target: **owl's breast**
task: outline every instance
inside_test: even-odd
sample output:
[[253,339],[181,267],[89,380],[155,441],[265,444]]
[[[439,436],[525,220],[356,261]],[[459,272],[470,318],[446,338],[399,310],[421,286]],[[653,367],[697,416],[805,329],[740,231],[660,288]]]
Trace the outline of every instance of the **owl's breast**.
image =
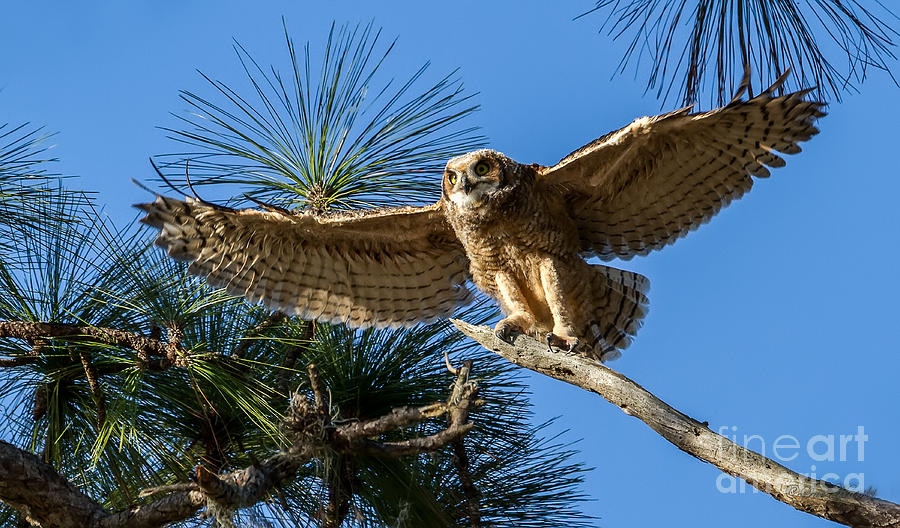
[[489,217],[469,217],[460,214],[450,220],[470,260],[470,272],[477,287],[493,295],[496,274],[502,270],[510,273],[529,283],[539,261],[549,255],[564,258],[578,258],[579,240],[575,226],[564,210],[538,198],[496,211]]

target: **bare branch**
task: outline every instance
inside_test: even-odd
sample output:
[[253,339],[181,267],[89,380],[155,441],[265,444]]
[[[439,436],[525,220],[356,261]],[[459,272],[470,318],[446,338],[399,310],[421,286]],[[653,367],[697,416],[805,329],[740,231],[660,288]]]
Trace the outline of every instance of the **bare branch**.
[[134,505],[124,510],[110,514],[92,526],[99,528],[156,528],[192,517],[206,504],[206,500],[201,491],[181,491],[163,497],[155,501],[149,503]]
[[410,456],[428,452],[435,452],[461,437],[471,430],[474,424],[469,423],[450,427],[432,435],[395,442],[387,442],[379,443],[373,442],[353,446],[350,450],[356,453],[365,454],[373,456],[396,457]]
[[141,498],[147,497],[159,494],[166,494],[181,491],[192,491],[201,489],[196,483],[190,482],[182,482],[173,484],[153,487],[144,489],[139,492],[138,497]]
[[678,448],[717,467],[728,474],[742,478],[754,487],[799,510],[849,526],[881,528],[900,527],[900,505],[844,489],[828,482],[812,479],[794,472],[774,461],[736,444],[728,439],[709,430],[707,426],[671,407],[625,376],[595,361],[559,352],[548,351],[546,345],[526,336],[518,336],[513,345],[500,340],[490,328],[451,320],[458,329],[488,349],[518,365],[596,393],[628,414],[641,420]]
[[393,409],[390,413],[378,418],[347,424],[336,428],[337,435],[350,441],[381,435],[396,429],[431,418],[443,415],[448,411],[448,406],[442,402],[419,407],[410,407],[406,406]]
[[120,512],[109,514],[97,503],[79,491],[56,472],[53,467],[32,454],[0,439],[0,500],[18,511],[29,523],[49,528],[153,528],[191,517],[205,504],[205,497],[198,491],[181,492],[169,495],[151,503],[136,505]]
[[314,404],[316,412],[322,419],[326,419],[328,416],[328,404],[325,397],[325,392],[320,379],[317,367],[313,364],[309,364],[307,368],[310,385],[314,398]]
[[458,375],[458,370],[451,364],[447,350],[445,350],[444,353],[444,359],[446,367],[450,373],[454,375]]
[[233,508],[250,506],[264,499],[273,488],[293,478],[299,468],[313,457],[315,450],[307,446],[296,446],[288,451],[283,451],[256,464],[224,475],[217,475],[207,470],[202,466],[198,466],[196,473],[198,485],[205,495],[216,502]]
[[[466,501],[466,511],[471,528],[481,528],[480,501],[482,494],[475,484],[469,469],[470,461],[464,445],[464,437],[458,437],[451,442],[454,455],[454,463]],[[448,422],[451,427],[465,423],[468,419],[468,413],[470,409],[470,404],[475,395],[476,391],[472,389],[470,397],[464,399],[463,394],[468,383],[468,377],[473,365],[471,360],[465,361],[460,369],[454,369],[450,366],[448,358],[445,353],[445,360],[451,372],[458,375],[450,398],[450,404],[457,403],[449,414]]]
[[47,338],[89,338],[96,342],[131,349],[146,355],[167,358],[178,358],[175,363],[184,362],[184,349],[175,345],[123,330],[99,327],[56,323],[31,322],[19,321],[0,321],[0,338],[15,338],[31,341]]

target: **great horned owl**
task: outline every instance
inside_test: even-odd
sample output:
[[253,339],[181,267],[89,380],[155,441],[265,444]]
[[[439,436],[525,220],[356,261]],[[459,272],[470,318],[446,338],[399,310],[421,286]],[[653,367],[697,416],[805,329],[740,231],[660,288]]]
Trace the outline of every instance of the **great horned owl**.
[[629,259],[667,245],[703,223],[752,187],[754,177],[768,177],[770,168],[785,165],[776,152],[791,154],[801,151],[798,145],[818,132],[812,122],[824,115],[822,103],[804,100],[805,91],[774,97],[775,86],[758,96],[741,101],[742,90],[729,105],[706,113],[690,113],[688,108],[655,117],[644,117],[579,149],[551,167],[520,164],[496,151],[480,150],[449,160],[444,171],[441,200],[429,206],[374,209],[326,214],[288,211],[272,207],[236,210],[188,198],[184,201],[159,196],[153,203],[137,205],[148,214],[141,221],[162,230],[156,240],[173,258],[190,261],[189,272],[207,277],[208,282],[276,310],[306,318],[358,327],[410,325],[445,317],[472,300],[469,282],[498,301],[505,315],[494,329],[503,340],[522,332],[546,340],[551,345],[606,360],[617,357],[635,335],[646,312],[648,280],[639,274],[585,262],[586,257]]

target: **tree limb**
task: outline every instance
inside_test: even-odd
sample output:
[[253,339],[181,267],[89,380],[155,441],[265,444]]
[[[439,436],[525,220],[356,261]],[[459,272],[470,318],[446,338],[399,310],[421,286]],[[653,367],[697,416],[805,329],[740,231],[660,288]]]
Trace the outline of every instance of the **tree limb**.
[[448,406],[443,403],[435,403],[415,408],[408,406],[395,408],[389,413],[377,418],[342,425],[336,428],[336,435],[348,441],[381,435],[396,429],[431,418],[439,416],[448,412]]
[[65,528],[79,528],[92,525],[107,514],[98,503],[79,491],[49,465],[41,461],[38,457],[0,439],[0,495],[4,502],[20,513],[28,522],[42,526]]
[[96,369],[92,363],[90,356],[86,350],[80,349],[79,355],[91,392],[97,411],[97,416],[98,428],[102,428],[106,419],[106,406],[103,392],[98,379],[98,374]]
[[[470,461],[464,445],[464,438],[460,436],[451,442],[454,455],[453,460],[465,499],[465,508],[470,528],[481,528],[480,500],[483,495],[475,484],[470,469]],[[456,404],[448,415],[448,423],[451,427],[467,422],[472,398],[466,398],[466,388],[468,384],[468,377],[473,365],[471,360],[464,361],[462,366],[458,369],[451,366],[449,360],[445,354],[445,360],[449,370],[457,376],[450,398],[450,404]]]
[[135,333],[118,329],[59,323],[53,323],[18,321],[0,321],[0,338],[15,338],[32,341],[44,338],[75,338],[80,337],[89,338],[97,342],[131,349],[141,354],[166,358],[177,358],[176,363],[183,361],[184,349],[180,346],[154,339]]
[[827,482],[813,479],[796,473],[772,460],[736,444],[710,430],[707,426],[673,408],[627,377],[593,360],[548,350],[547,345],[526,336],[518,335],[512,345],[500,340],[490,328],[452,320],[455,326],[466,335],[515,364],[596,393],[628,414],[639,419],[681,450],[715,466],[724,472],[743,479],[756,488],[799,510],[849,526],[881,528],[900,527],[900,505],[851,491]]
[[351,459],[341,457],[328,484],[328,499],[322,514],[322,528],[339,528],[349,512],[351,502],[353,495],[353,484],[355,477],[355,465]]
[[453,425],[432,435],[395,442],[372,442],[358,441],[353,443],[347,450],[356,454],[364,454],[373,456],[392,457],[401,457],[436,451],[460,438],[472,429],[475,424],[467,423],[459,425]]
[[195,515],[206,503],[206,499],[202,492],[196,491],[181,491],[167,495],[150,503],[138,504],[121,511],[109,514],[93,525],[84,524],[79,526],[93,528],[155,528],[187,519]]

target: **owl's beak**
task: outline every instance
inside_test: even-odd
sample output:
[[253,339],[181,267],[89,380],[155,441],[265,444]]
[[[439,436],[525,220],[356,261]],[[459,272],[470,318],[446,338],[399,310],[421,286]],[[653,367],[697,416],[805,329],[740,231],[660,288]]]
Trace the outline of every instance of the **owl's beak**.
[[473,185],[468,178],[465,178],[463,185],[464,190],[466,194],[469,194],[473,187],[474,187],[474,183]]

